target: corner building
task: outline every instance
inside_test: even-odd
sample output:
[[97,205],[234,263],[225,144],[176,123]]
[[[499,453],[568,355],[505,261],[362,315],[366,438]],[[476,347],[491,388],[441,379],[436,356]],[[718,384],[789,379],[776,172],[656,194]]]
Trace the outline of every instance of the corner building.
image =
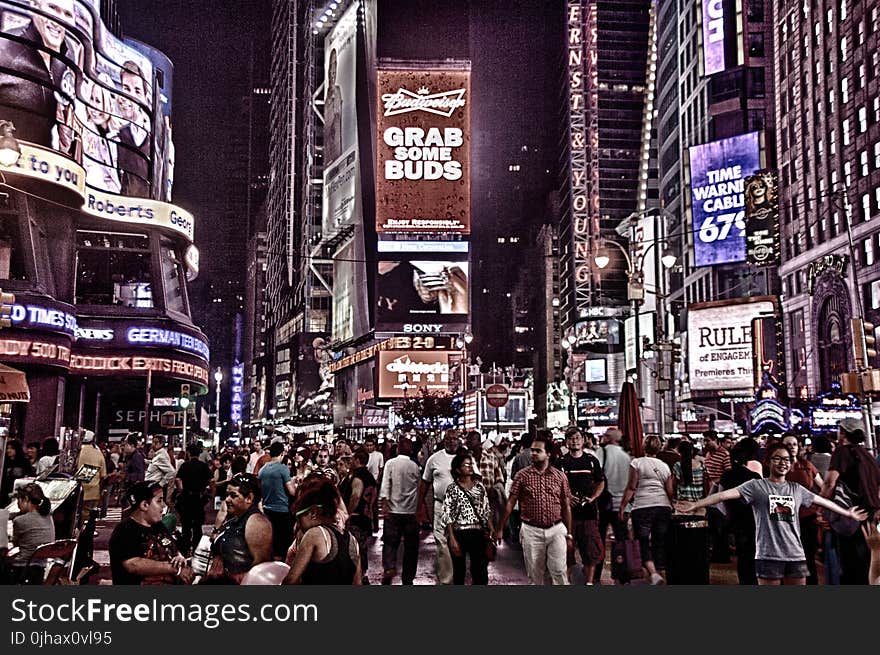
[[0,2],[0,121],[12,121],[21,152],[17,162],[0,168],[0,287],[15,294],[11,328],[0,330],[0,361],[26,374],[31,401],[0,406],[9,423],[10,434],[28,441],[59,435],[64,427],[94,428],[100,437],[135,430],[161,431],[159,412],[148,405],[148,397],[177,397],[187,383],[193,396],[207,391],[209,350],[203,333],[192,321],[186,285],[198,272],[198,252],[193,244],[194,216],[171,203],[174,157],[172,138],[172,64],[161,52],[137,41],[122,38],[106,26],[118,23],[111,5],[102,6],[97,0],[71,0],[55,2]]

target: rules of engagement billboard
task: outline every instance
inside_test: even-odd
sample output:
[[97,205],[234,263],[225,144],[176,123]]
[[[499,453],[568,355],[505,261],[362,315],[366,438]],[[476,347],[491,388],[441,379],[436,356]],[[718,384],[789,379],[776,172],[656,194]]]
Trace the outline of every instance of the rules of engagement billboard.
[[361,220],[361,212],[358,139],[356,104],[356,80],[357,24],[359,3],[354,3],[342,17],[325,41],[324,152],[322,223],[324,236],[330,236],[341,228]]
[[776,307],[775,297],[758,297],[738,301],[720,302],[692,305],[688,312],[688,333],[687,337],[689,382],[692,391],[708,391],[741,390],[753,388],[754,377],[752,323],[755,318],[774,315]]
[[746,257],[746,247],[744,203],[744,179],[760,168],[760,132],[753,132],[742,135],[690,147],[690,164],[692,207],[692,227],[694,234],[694,254],[696,266],[706,266],[745,261]]
[[468,234],[470,230],[470,132],[469,110],[470,72],[465,70],[417,70],[379,69],[378,74],[376,227],[378,233],[447,233]]

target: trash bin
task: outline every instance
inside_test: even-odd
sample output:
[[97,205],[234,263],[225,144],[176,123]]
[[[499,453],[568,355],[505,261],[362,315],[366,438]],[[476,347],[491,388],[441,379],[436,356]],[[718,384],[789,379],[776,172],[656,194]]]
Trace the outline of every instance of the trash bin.
[[704,518],[691,515],[674,515],[667,541],[667,584],[681,584],[704,585],[709,584],[709,534],[708,521]]

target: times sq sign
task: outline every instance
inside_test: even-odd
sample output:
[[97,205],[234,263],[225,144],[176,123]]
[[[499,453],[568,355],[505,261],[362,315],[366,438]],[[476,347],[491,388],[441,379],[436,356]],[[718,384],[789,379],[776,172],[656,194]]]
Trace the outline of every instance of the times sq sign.
[[589,3],[586,8],[581,0],[570,0],[568,4],[568,47],[570,150],[570,169],[572,232],[574,256],[574,276],[577,310],[580,315],[590,306],[593,286],[591,236],[599,234],[598,56],[597,8],[595,3]]

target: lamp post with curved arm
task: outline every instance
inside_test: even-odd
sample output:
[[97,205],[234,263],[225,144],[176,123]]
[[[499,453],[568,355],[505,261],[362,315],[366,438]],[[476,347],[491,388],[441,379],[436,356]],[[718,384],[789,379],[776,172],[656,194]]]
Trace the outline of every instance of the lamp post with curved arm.
[[[641,360],[640,307],[645,294],[642,264],[647,254],[661,243],[665,244],[670,236],[660,237],[656,229],[654,238],[641,253],[640,262],[635,266],[632,250],[634,239],[630,238],[630,252],[615,240],[599,240],[599,248],[594,260],[599,269],[604,269],[609,265],[611,258],[608,252],[608,246],[612,245],[620,251],[626,264],[628,299],[631,303],[634,322],[635,337],[634,341],[635,357],[635,385],[638,393],[641,394]],[[655,293],[657,300],[655,309],[660,327],[657,337],[665,340],[666,327],[662,301],[665,296],[665,273],[660,269],[660,264],[666,269],[672,268],[677,263],[677,257],[667,249],[657,260],[655,268],[656,282]],[[658,432],[663,436],[665,430],[663,394],[666,390],[659,390],[660,396],[657,417]],[[631,214],[623,223],[647,214]]]

